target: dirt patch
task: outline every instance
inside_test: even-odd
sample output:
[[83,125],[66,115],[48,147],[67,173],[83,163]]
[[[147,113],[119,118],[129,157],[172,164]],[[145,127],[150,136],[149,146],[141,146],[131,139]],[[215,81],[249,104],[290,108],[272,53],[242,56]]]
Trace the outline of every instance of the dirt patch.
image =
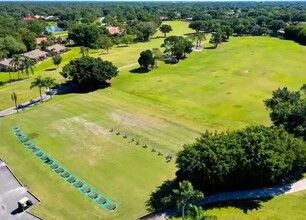
[[117,110],[110,114],[110,117],[115,121],[128,127],[138,128],[145,129],[160,129],[164,127],[162,121],[157,119],[153,117],[140,115],[138,114],[132,114],[119,110]]

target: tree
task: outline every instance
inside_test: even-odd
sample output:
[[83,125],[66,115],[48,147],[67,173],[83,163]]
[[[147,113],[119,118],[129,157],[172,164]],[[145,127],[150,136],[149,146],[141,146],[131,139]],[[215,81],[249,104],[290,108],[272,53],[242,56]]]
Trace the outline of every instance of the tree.
[[90,48],[81,46],[80,48],[80,52],[82,55],[82,57],[88,56],[89,54],[89,49]]
[[15,108],[17,112],[18,114],[19,112],[17,101],[17,96],[15,92],[14,92],[11,94],[11,98],[15,105]]
[[205,220],[204,211],[202,208],[195,205],[190,204],[188,207],[187,216],[192,220]]
[[29,30],[25,28],[21,28],[20,30],[19,28],[19,33],[20,33],[22,38],[22,42],[23,42],[27,49],[27,51],[30,51],[35,49],[36,47],[36,34],[34,33],[29,31]]
[[53,64],[57,66],[57,68],[58,68],[62,61],[62,57],[60,55],[56,54],[53,56],[52,57]]
[[216,32],[212,34],[212,38],[211,38],[210,42],[214,44],[214,48],[217,48],[218,47],[218,43],[219,45],[222,41],[222,33],[218,31],[219,32]]
[[188,54],[192,52],[192,42],[186,38],[185,38],[181,36],[169,36],[171,37],[167,37],[164,41],[164,44],[161,46],[165,48],[164,54],[165,53],[176,62],[185,57],[186,57],[186,54]]
[[62,76],[71,80],[78,85],[81,89],[86,90],[91,90],[99,88],[106,84],[106,80],[110,80],[112,77],[116,77],[118,74],[118,69],[112,63],[108,61],[104,61],[100,58],[94,58],[86,56],[77,59],[71,60],[68,64],[63,67],[61,74]]
[[74,45],[88,47],[94,49],[98,49],[99,47],[98,41],[102,34],[107,31],[96,25],[80,24],[78,24],[71,28],[68,33],[68,38],[72,40],[76,44]]
[[46,50],[47,47],[50,46],[48,42],[49,41],[43,40],[40,44],[41,51],[42,50]]
[[97,42],[98,48],[99,48],[103,49],[107,51],[108,54],[110,52],[108,51],[112,48],[113,44],[112,40],[110,38],[105,35],[101,35]]
[[188,180],[198,189],[206,193],[215,193],[225,191],[248,189],[266,187],[282,184],[284,178],[289,175],[301,169],[302,171],[306,166],[306,147],[302,140],[298,139],[287,133],[284,129],[276,127],[267,127],[261,125],[249,127],[235,131],[229,131],[225,133],[212,133],[207,131],[193,144],[185,145],[183,150],[178,153],[176,164],[178,168],[177,175],[178,180]]
[[159,30],[164,34],[164,38],[166,38],[167,34],[168,33],[169,33],[174,30],[172,28],[170,25],[164,24],[160,26]]
[[11,61],[10,60],[10,64],[15,70],[16,71],[18,72],[18,79],[20,79],[20,73],[21,59],[20,55],[14,55]]
[[275,126],[279,126],[283,127],[286,131],[295,135],[295,136],[302,137],[306,140],[306,104],[305,89],[305,85],[298,91],[290,91],[286,88],[280,88],[272,92],[272,98],[268,99],[264,101],[265,105],[270,112],[270,116],[271,120]]
[[173,190],[173,197],[176,203],[176,207],[178,212],[181,212],[182,216],[183,220],[185,216],[185,207],[197,200],[205,198],[202,192],[195,190],[194,189],[192,185],[189,181],[183,181],[179,183],[179,188]]
[[47,77],[43,79],[44,83],[44,85],[46,89],[49,93],[51,100],[52,98],[52,88],[56,86],[57,86],[57,84],[55,78]]
[[205,33],[201,32],[200,32],[193,34],[188,37],[193,41],[196,41],[196,48],[197,48],[201,47],[202,41],[206,40],[206,38]]
[[0,38],[0,51],[5,51],[8,56],[10,57],[16,54],[20,54],[26,52],[26,47],[21,40],[12,36],[8,35],[8,36],[1,38],[1,35]]
[[136,30],[137,28],[138,32],[136,32],[137,36],[138,39],[144,41],[149,41],[154,34],[156,33],[157,25],[153,22],[141,22],[136,25]]
[[136,39],[136,36],[134,35],[130,35],[126,34],[128,35],[123,35],[120,39],[120,43],[125,44],[127,46],[131,43]]
[[31,89],[35,87],[37,87],[39,90],[40,97],[40,101],[43,102],[42,93],[41,89],[44,87],[45,87],[45,81],[40,77],[42,76],[39,76],[35,78],[34,81],[31,82],[30,90]]
[[154,67],[155,62],[153,54],[151,50],[145,50],[140,53],[140,58],[139,56],[138,62],[141,67],[142,69],[143,67],[143,69],[148,71]]
[[204,29],[204,22],[199,20],[197,21],[193,21],[189,24],[189,28],[193,29],[194,30],[198,33],[200,31]]
[[157,67],[157,61],[159,61],[163,60],[163,55],[159,48],[153,48],[152,50],[154,62],[154,66]]
[[34,61],[30,59],[25,57],[25,58],[21,60],[21,64],[22,70],[23,72],[24,70],[29,78],[29,76],[30,71],[33,76],[34,72],[35,61],[34,63]]

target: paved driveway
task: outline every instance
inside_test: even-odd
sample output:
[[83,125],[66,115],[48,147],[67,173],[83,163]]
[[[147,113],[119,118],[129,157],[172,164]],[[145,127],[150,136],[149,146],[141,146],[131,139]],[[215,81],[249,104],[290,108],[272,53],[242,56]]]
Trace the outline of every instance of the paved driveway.
[[19,213],[17,209],[18,207],[17,202],[24,197],[28,198],[33,202],[33,206],[40,201],[34,196],[15,178],[13,174],[8,168],[4,162],[0,158],[0,220],[36,220],[41,219],[26,211]]

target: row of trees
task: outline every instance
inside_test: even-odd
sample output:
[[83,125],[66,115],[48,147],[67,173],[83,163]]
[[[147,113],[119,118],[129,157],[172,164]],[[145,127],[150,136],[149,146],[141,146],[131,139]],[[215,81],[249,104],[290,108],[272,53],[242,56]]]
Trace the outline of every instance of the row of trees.
[[253,126],[241,130],[222,133],[212,133],[207,131],[194,143],[189,145],[185,145],[183,150],[178,153],[176,164],[178,168],[177,175],[178,180],[188,180],[197,188],[204,192],[211,193],[230,190],[237,190],[253,188],[259,188],[283,183],[284,179],[290,174],[301,168],[305,168],[306,162],[306,148],[304,142],[295,138],[289,134],[282,128],[275,127]]
[[306,43],[306,26],[304,25],[292,25],[287,27],[283,30],[285,31],[284,36],[285,39],[292,40],[305,45]]

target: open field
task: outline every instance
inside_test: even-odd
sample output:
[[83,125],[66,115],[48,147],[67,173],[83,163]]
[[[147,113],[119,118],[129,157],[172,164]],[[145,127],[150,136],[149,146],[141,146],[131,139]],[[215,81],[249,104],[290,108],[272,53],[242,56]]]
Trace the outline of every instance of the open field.
[[[133,44],[128,47],[114,47],[108,54],[104,51],[100,50],[90,50],[90,56],[96,57],[100,57],[103,59],[111,61],[118,67],[120,67],[132,64],[137,63],[138,58],[140,53],[144,50],[159,47],[163,42],[163,38],[158,38],[156,39],[152,39],[150,42]],[[24,102],[39,96],[37,89],[29,90],[31,80],[27,80],[29,81],[23,83],[17,82],[12,85],[8,84],[0,87],[0,110],[11,107],[13,104],[10,97],[13,90],[18,96],[18,98],[20,103]],[[34,76],[30,75],[30,77],[34,77],[38,75],[54,77],[59,81],[57,82],[63,82],[64,80],[59,74],[61,68],[71,60],[75,58],[80,57],[79,47],[73,47],[70,52],[63,55],[63,60],[58,70],[57,68],[56,70],[51,58],[40,63],[35,67],[35,71]],[[184,22],[172,21],[174,22],[170,22],[174,30],[171,34],[176,35],[181,35],[185,33],[190,33],[191,31],[188,27],[188,23]],[[0,81],[4,82],[8,81],[9,77],[8,73],[0,72]],[[18,73],[12,73],[12,79],[17,79]],[[155,37],[161,37],[163,33],[157,32]],[[22,78],[26,75],[21,74]]]
[[[184,143],[191,143],[204,129],[215,130],[235,129],[258,123],[269,125],[270,121],[262,100],[270,96],[272,91],[280,86],[287,86],[291,89],[298,89],[306,80],[305,71],[305,48],[293,42],[263,37],[232,38],[228,43],[220,45],[218,49],[192,53],[186,60],[174,65],[160,63],[158,68],[146,74],[129,73],[132,68],[122,70],[117,78],[112,80],[112,87],[87,94],[72,94],[57,96],[53,100],[9,117],[0,120],[2,135],[0,142],[1,155],[25,185],[29,186],[31,191],[42,199],[42,203],[33,209],[34,213],[47,219],[132,219],[146,212],[145,202],[149,199],[150,193],[166,180],[173,178],[175,173],[174,161],[166,163],[165,158],[150,150],[154,148],[163,153],[174,153],[181,149]],[[28,136],[41,148],[75,174],[120,205],[119,209],[113,213],[108,213],[83,196],[52,172],[23,147],[12,134],[11,128],[18,124]],[[160,46],[163,39],[159,38],[147,43],[134,44],[128,47],[115,48],[108,54],[100,55],[101,51],[91,51],[91,56],[98,56],[112,61],[118,66],[124,66],[137,62],[138,54],[143,50]],[[288,218],[290,212],[280,212],[270,215],[273,209],[283,209],[286,200],[296,207],[296,216],[303,216],[303,211],[298,211],[305,202],[305,192],[288,196],[282,196],[263,204],[262,210],[267,213],[265,219],[281,219]],[[0,87],[0,109],[12,106],[8,96],[13,89],[22,96],[30,97],[39,92],[27,90],[31,81]],[[235,209],[210,210],[209,213],[219,214],[221,219],[248,219],[246,215]],[[61,80],[57,70],[45,71],[53,66],[50,59],[37,66],[37,74],[56,77]],[[75,48],[67,56],[63,64],[73,57],[79,56],[79,49]],[[189,29],[185,26],[178,29],[180,33],[188,33]],[[253,211],[249,215],[254,219],[260,215]],[[128,143],[134,137],[140,144]],[[115,132],[108,132],[112,127]],[[123,139],[125,133],[129,138]],[[177,23],[178,28],[183,23]],[[285,53],[288,59],[283,59]],[[115,135],[118,130],[121,135]],[[146,149],[141,146],[148,145]],[[229,211],[228,217],[225,210]]]

